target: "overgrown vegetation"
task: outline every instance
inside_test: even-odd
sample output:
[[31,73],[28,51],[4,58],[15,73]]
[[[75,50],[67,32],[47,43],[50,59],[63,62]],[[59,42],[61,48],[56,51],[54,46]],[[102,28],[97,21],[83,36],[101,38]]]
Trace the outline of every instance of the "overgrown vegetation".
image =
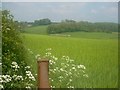
[[21,38],[19,30],[20,30],[20,28],[19,23],[13,20],[13,16],[11,15],[9,11],[5,10],[3,11],[2,12],[2,74],[4,75],[0,75],[0,79],[3,85],[2,88],[24,88],[28,86],[30,86],[28,87],[34,86],[33,83],[35,80],[35,78],[33,77],[34,80],[28,80],[31,78],[27,77],[31,74],[28,75],[26,72],[26,70],[30,72],[30,67],[27,69],[26,67],[27,65],[25,61],[26,57],[26,54],[27,52],[22,42],[22,38]]

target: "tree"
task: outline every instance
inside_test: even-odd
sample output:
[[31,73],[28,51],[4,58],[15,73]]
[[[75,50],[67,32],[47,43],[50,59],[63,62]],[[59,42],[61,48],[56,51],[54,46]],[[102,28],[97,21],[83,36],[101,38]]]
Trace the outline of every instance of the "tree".
[[44,19],[36,20],[35,20],[33,24],[33,26],[43,25],[47,25],[51,24],[51,20],[47,18]]
[[118,30],[118,24],[114,23],[102,22],[97,23],[93,23],[85,21],[78,22],[71,20],[67,20],[67,19],[59,23],[53,25],[53,24],[48,26],[47,33],[48,31],[48,34],[62,33],[67,32],[75,32],[79,31],[90,32],[107,32],[105,33],[117,32]]

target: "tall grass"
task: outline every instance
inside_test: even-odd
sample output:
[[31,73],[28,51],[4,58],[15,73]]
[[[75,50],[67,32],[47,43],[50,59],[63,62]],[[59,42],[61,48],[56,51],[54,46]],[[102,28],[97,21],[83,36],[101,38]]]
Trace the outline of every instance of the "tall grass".
[[[117,39],[104,39],[106,38],[100,39],[91,39],[81,38],[63,37],[49,36],[45,35],[27,34],[22,34],[26,37],[24,37],[24,42],[27,48],[29,48],[34,52],[33,56],[34,56],[39,53],[39,54],[44,55],[46,48],[51,48],[53,49],[52,52],[55,56],[59,57],[64,56],[68,56],[73,59],[74,59],[76,64],[82,64],[86,66],[87,70],[86,72],[88,73],[89,77],[87,80],[83,81],[82,79],[76,82],[75,80],[74,83],[76,86],[77,87],[81,88],[86,87],[103,88],[110,87],[108,88],[113,88],[117,87],[118,83],[117,84],[118,76],[118,43]],[[36,66],[37,64],[33,57],[27,61],[30,65],[32,65],[34,72],[37,73]],[[58,64],[62,62],[60,60]]]

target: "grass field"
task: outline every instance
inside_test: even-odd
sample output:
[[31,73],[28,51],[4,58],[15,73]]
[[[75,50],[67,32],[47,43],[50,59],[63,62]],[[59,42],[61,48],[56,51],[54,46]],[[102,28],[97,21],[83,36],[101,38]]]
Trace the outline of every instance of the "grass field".
[[43,35],[48,33],[46,33],[47,25],[46,26],[44,25],[42,26],[38,26],[26,28],[24,30],[25,33],[38,34],[42,34]]
[[[118,37],[118,33],[116,32],[111,33],[113,34],[109,33],[99,32],[100,33],[96,32],[65,32],[67,33],[57,34],[50,34],[53,36],[68,37],[83,38],[99,39],[103,38],[104,39],[117,39]],[[26,28],[24,30],[25,33],[34,34],[48,35],[47,34],[47,27],[49,26],[45,25],[42,25],[44,26],[38,26]]]
[[[27,60],[28,64],[31,65],[34,72],[35,73],[37,73],[37,69],[36,68],[37,64],[34,57],[37,54],[44,55],[46,49],[48,48],[52,48],[52,54],[59,58],[59,57],[64,56],[68,56],[73,59],[74,59],[76,64],[82,64],[86,66],[86,72],[88,73],[89,77],[89,78],[85,80],[81,78],[76,81],[77,80],[73,79],[73,84],[74,82],[75,87],[81,88],[85,87],[104,88],[113,88],[117,87],[118,83],[118,47],[117,34],[115,33],[110,34],[104,33],[87,33],[83,32],[75,33],[64,33],[66,36],[66,34],[71,36],[69,37],[65,37],[67,36],[62,37],[58,35],[57,36],[53,35],[45,35],[46,33],[44,30],[45,30],[46,27],[42,26],[43,30],[43,31],[38,29],[39,27],[34,27],[30,29],[31,31],[27,33],[38,33],[36,34],[22,34],[24,37],[24,42],[26,46],[26,48],[28,48],[34,52],[31,56],[30,59]],[[60,87],[64,87],[65,83],[63,81],[62,83],[63,86]],[[59,60],[58,63],[58,65],[63,61]],[[41,31],[43,35],[37,34],[40,33],[41,33]],[[35,30],[34,32],[32,31]]]

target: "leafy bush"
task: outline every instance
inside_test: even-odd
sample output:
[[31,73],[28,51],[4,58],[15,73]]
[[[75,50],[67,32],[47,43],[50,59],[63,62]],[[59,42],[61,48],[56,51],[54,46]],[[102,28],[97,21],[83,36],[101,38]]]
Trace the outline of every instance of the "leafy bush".
[[[27,85],[26,84],[35,82],[31,80],[32,81],[26,80],[27,74],[25,69],[27,65],[25,61],[26,57],[26,53],[27,53],[22,42],[22,38],[21,38],[19,30],[20,26],[19,23],[13,20],[13,16],[11,15],[9,11],[6,10],[2,11],[2,74],[4,74],[0,76],[1,82],[3,83],[3,87],[6,88],[25,88]],[[17,78],[19,79],[14,79]],[[8,81],[5,81],[6,80]]]

